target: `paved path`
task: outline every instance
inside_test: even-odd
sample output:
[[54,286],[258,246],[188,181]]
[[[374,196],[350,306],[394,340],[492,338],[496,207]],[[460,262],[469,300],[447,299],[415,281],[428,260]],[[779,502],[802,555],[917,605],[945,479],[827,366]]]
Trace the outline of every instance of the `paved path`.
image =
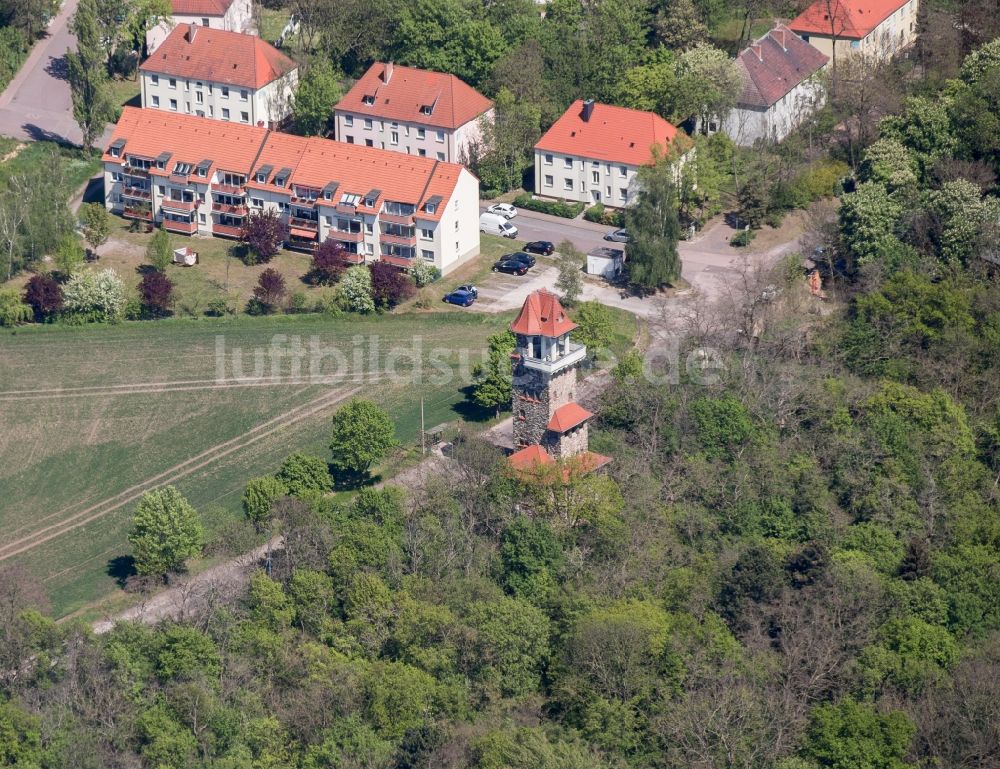
[[73,117],[70,90],[66,77],[65,53],[69,49],[75,50],[76,41],[69,29],[69,20],[77,8],[78,0],[65,0],[59,12],[49,25],[47,36],[35,44],[25,63],[0,97],[0,134],[23,140],[48,140],[79,145],[82,141],[82,135]]

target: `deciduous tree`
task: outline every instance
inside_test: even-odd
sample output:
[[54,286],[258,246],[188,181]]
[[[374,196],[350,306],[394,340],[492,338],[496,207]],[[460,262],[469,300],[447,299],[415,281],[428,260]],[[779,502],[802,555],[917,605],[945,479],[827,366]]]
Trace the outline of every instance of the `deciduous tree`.
[[305,277],[306,281],[311,284],[328,286],[335,285],[340,279],[348,265],[346,261],[347,251],[339,242],[328,239],[320,243],[313,253],[310,270]]
[[95,141],[103,132],[106,124],[115,120],[116,109],[111,95],[105,61],[101,30],[97,20],[96,0],[81,0],[71,21],[71,28],[78,41],[78,51],[66,51],[66,57],[73,107],[73,114],[83,134],[83,147],[88,151],[92,149]]
[[157,318],[168,314],[174,302],[173,290],[174,286],[171,280],[158,270],[145,273],[139,285],[139,291],[144,313],[150,317]]
[[652,291],[675,283],[680,276],[681,266],[677,245],[680,235],[677,193],[675,179],[676,167],[669,157],[660,159],[655,165],[640,171],[640,189],[635,205],[626,211],[626,225],[631,239],[626,245],[629,282],[645,291]]
[[332,454],[331,466],[338,477],[349,480],[365,476],[373,465],[385,457],[388,452],[397,445],[394,426],[388,413],[371,401],[358,398],[353,398],[333,416],[330,447]]
[[337,75],[328,59],[319,59],[310,65],[301,79],[293,100],[293,115],[296,132],[304,136],[327,135],[332,119],[333,107],[340,99],[341,91]]
[[253,291],[253,298],[259,305],[264,313],[271,313],[280,308],[286,293],[285,280],[280,273],[272,268],[267,268],[259,275],[258,282]]
[[282,464],[275,478],[287,489],[285,493],[295,496],[308,492],[327,492],[331,487],[331,480],[329,470],[326,462],[320,458],[303,452],[296,452],[289,456]]
[[413,281],[405,272],[385,262],[378,261],[367,265],[371,274],[372,294],[376,309],[383,310],[391,309],[414,294],[416,289]]
[[512,396],[512,374],[511,355],[514,351],[516,342],[514,335],[508,330],[489,336],[487,361],[474,365],[472,372],[474,383],[471,392],[473,401],[482,408],[495,409],[497,416],[503,407],[510,405]]
[[170,572],[180,570],[186,560],[200,552],[204,537],[204,533],[196,511],[172,485],[143,494],[137,506],[128,538],[133,547],[136,571],[141,575],[166,575]]
[[161,273],[165,273],[168,267],[173,262],[173,252],[171,247],[170,234],[164,229],[160,228],[155,231],[146,248],[146,260],[155,270]]
[[578,300],[583,287],[582,271],[585,263],[585,257],[570,241],[565,240],[559,244],[559,261],[558,265],[559,273],[555,284],[556,288],[560,290],[562,303],[568,307],[575,305]]
[[240,238],[248,251],[249,263],[253,264],[270,261],[279,251],[287,235],[287,227],[275,210],[268,209],[263,211],[252,213],[246,219],[241,231]]
[[91,248],[95,251],[108,240],[111,229],[111,220],[109,212],[102,203],[87,203],[82,206],[80,212],[80,221],[82,225],[84,237]]
[[48,274],[36,274],[31,277],[25,287],[24,296],[24,302],[33,309],[36,321],[42,321],[49,320],[63,308],[63,296],[61,287],[54,277]]

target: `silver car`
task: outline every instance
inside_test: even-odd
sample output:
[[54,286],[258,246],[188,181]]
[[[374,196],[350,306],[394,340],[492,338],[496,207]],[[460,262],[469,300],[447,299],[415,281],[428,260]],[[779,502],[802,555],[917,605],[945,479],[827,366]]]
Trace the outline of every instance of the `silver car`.
[[630,236],[626,229],[617,229],[604,235],[604,240],[613,242],[626,243],[630,242]]

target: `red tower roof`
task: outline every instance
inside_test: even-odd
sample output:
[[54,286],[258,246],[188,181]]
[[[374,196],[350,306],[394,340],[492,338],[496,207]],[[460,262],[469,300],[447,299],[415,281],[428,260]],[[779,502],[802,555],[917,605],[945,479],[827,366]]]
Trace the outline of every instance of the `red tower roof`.
[[554,461],[549,453],[541,446],[537,444],[532,444],[514,453],[508,457],[509,464],[516,471],[530,470],[540,466],[552,465]]
[[564,433],[581,424],[594,415],[574,402],[570,402],[556,409],[547,425],[547,429],[559,433]]
[[534,292],[527,297],[518,316],[509,328],[515,333],[522,335],[539,335],[553,338],[561,336],[577,328],[577,324],[573,323],[567,316],[556,295],[545,289],[541,289]]

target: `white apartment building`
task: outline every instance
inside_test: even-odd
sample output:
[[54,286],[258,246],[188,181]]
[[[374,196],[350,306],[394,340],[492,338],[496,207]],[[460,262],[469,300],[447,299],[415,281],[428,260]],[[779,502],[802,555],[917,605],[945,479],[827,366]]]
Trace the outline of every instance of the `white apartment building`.
[[204,28],[198,25],[182,24],[173,29],[157,50],[140,65],[141,104],[146,108],[264,127],[276,127],[291,114],[293,96],[298,84],[298,71],[296,63],[257,36]]
[[631,204],[638,190],[638,169],[653,162],[654,150],[664,154],[672,145],[678,133],[676,128],[656,114],[577,99],[535,145],[535,195],[542,197],[621,208]]
[[275,210],[288,227],[286,246],[308,252],[327,239],[339,242],[348,253],[347,260],[359,263],[381,260],[406,269],[419,258],[446,273],[479,253],[479,181],[462,166],[370,148],[349,146],[317,137],[305,138],[260,128],[126,107],[104,156],[106,207],[126,217],[154,223],[174,233],[238,238],[245,218],[263,210]]
[[816,0],[788,25],[791,30],[831,59],[858,53],[879,57],[890,57],[916,40],[918,25],[919,0]]
[[241,33],[254,33],[252,6],[252,0],[171,0],[172,15],[149,29],[146,34],[146,48],[148,54],[152,54],[168,36],[173,28],[182,24],[193,24],[208,28]]
[[474,89],[453,75],[378,62],[373,64],[334,108],[336,139],[342,142],[396,151],[447,162],[463,162],[469,146],[481,140],[481,119],[492,117],[492,102]]

